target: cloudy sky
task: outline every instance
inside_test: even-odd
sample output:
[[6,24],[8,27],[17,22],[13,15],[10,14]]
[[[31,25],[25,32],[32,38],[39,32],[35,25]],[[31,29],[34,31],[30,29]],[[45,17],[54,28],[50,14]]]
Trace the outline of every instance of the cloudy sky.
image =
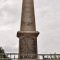
[[[36,18],[35,16],[36,21],[36,25],[37,31],[41,32],[40,33],[39,37],[38,35],[38,41],[37,39],[38,43],[38,53],[60,53],[60,0],[34,0],[35,8],[35,14]],[[17,31],[20,29],[21,14],[22,0],[0,0],[0,46],[2,46],[4,48],[5,52],[18,52],[18,47],[19,43],[18,42],[19,40],[16,36]]]

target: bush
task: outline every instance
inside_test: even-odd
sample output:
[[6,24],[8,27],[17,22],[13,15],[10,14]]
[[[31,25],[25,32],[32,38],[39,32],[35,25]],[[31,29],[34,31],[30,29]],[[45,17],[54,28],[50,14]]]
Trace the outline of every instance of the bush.
[[[0,48],[0,58],[9,58],[8,60],[11,60],[9,57],[7,57],[5,53],[3,48],[1,46]],[[2,59],[5,60],[7,59]]]

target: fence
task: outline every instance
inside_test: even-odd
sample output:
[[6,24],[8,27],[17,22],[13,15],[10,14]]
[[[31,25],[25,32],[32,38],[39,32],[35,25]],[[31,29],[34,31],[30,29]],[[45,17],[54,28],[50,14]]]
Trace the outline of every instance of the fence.
[[[0,52],[0,60],[60,60],[60,54],[35,54],[37,55],[27,54],[21,55],[22,57],[22,59],[19,59],[18,56],[20,54],[16,53],[9,53],[1,54]],[[8,57],[5,58],[2,56],[6,55]],[[33,56],[37,56],[38,57],[34,59]],[[26,58],[24,57],[27,56]],[[29,57],[30,57],[30,58],[29,59]]]

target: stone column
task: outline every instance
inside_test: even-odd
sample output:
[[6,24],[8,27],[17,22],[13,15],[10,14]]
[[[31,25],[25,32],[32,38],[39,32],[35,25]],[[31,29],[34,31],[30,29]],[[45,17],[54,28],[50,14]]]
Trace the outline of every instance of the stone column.
[[17,36],[19,39],[19,58],[21,59],[25,58],[23,59],[27,58],[30,59],[31,58],[36,59],[37,58],[36,53],[37,55],[37,37],[39,33],[40,32],[36,31],[35,20],[34,8],[34,4],[33,0],[23,0],[22,11],[21,20],[21,24],[20,31],[17,32]]

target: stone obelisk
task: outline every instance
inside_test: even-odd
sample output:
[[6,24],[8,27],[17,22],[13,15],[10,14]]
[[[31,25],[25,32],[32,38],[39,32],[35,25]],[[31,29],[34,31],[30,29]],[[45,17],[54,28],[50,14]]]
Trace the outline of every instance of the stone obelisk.
[[22,59],[24,58],[25,60],[28,56],[28,59],[32,58],[36,59],[38,57],[34,55],[38,54],[37,53],[37,37],[39,33],[40,32],[36,31],[35,20],[34,7],[34,1],[32,0],[23,0],[22,7],[22,11],[21,20],[21,24],[20,31],[17,32],[17,36],[19,39],[19,58]]

